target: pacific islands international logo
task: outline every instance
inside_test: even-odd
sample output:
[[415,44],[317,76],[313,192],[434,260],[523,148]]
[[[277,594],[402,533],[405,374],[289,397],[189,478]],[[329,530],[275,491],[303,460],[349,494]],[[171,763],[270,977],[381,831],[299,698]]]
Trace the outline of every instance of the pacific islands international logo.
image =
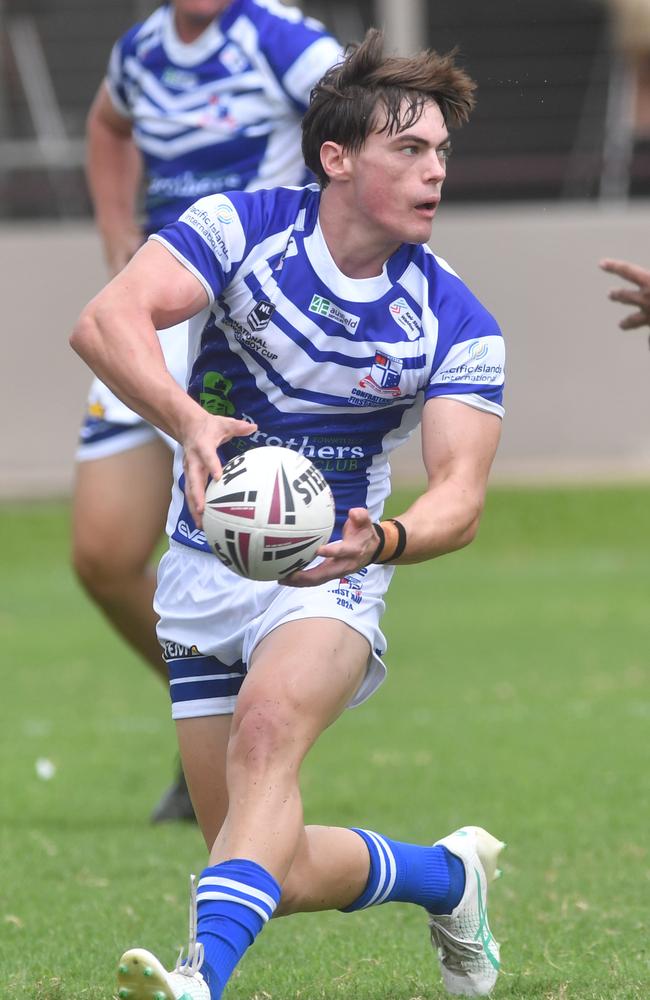
[[468,347],[468,356],[471,361],[478,361],[485,357],[489,350],[487,343],[476,340]]
[[369,374],[360,380],[359,385],[362,389],[370,390],[378,395],[395,398],[401,395],[399,384],[403,367],[403,361],[380,352],[376,352],[372,366]]

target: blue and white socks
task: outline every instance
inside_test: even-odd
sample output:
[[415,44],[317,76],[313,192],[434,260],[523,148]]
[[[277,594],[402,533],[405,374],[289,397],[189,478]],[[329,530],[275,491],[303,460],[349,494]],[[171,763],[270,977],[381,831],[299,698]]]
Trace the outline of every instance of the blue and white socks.
[[197,939],[204,947],[204,958],[201,972],[209,987],[212,1000],[219,1000],[227,982],[240,959],[273,913],[279,902],[281,891],[279,884],[264,868],[249,860],[232,859],[204,869],[197,886]]
[[[210,989],[211,1000],[219,1000],[236,965],[274,912],[280,900],[281,887],[269,872],[254,862],[243,859],[234,859],[204,869],[197,887],[197,940],[203,945],[204,957],[201,971]],[[343,911],[351,912],[391,901],[415,903],[436,914],[450,913],[459,903],[465,889],[465,871],[463,862],[443,846],[424,847],[395,841],[372,832],[355,828],[354,832],[364,840],[370,855],[369,877],[364,892]]]
[[413,903],[423,906],[429,913],[442,914],[451,913],[461,900],[465,886],[465,870],[463,861],[442,846],[424,847],[396,841],[369,831],[352,828],[364,841],[370,854],[370,869],[368,882],[364,891],[354,902],[345,908],[343,912],[350,912],[387,902],[398,901]]

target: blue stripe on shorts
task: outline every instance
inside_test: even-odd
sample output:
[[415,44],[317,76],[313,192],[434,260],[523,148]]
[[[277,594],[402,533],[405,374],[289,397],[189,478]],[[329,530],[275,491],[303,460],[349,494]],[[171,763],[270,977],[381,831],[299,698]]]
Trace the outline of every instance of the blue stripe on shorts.
[[104,441],[144,425],[143,422],[134,424],[117,423],[90,417],[86,417],[81,427],[79,441],[83,445],[89,445]]
[[229,665],[222,662],[216,657],[188,651],[188,655],[179,655],[177,650],[174,656],[165,656],[170,680],[170,692],[172,704],[210,700],[218,703],[221,699],[231,699],[238,694],[246,674],[246,670],[241,659]]

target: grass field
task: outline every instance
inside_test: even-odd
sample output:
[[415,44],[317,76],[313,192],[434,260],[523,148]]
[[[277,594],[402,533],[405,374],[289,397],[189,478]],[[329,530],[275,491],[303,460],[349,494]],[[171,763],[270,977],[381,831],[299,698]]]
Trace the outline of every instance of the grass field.
[[[307,821],[366,826],[397,838],[427,843],[463,823],[480,823],[508,842],[503,877],[491,895],[491,928],[502,943],[503,972],[495,997],[556,1000],[646,1000],[650,995],[648,924],[650,889],[650,488],[491,491],[479,539],[469,549],[437,561],[397,571],[384,624],[390,642],[388,682],[366,706],[346,714],[322,739],[303,771]],[[150,828],[147,813],[172,774],[175,752],[166,693],[119,642],[79,591],[67,566],[67,510],[61,505],[0,508],[0,645],[3,663],[0,708],[0,996],[5,1000],[110,1000],[115,964],[123,947],[142,943],[171,964],[186,937],[186,875],[203,867],[205,851],[193,826]],[[332,913],[274,921],[247,956],[227,991],[227,1000],[439,1000],[444,994],[421,912],[399,903],[348,916]],[[50,781],[37,777],[36,761],[51,760],[57,771]]]

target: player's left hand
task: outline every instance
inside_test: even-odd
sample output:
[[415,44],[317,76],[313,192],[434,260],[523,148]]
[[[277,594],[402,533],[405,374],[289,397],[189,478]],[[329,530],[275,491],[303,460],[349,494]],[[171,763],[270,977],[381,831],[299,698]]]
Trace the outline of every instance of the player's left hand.
[[630,313],[620,321],[619,326],[623,330],[636,329],[646,325],[650,326],[650,271],[631,263],[620,260],[605,259],[600,262],[600,267],[605,271],[616,275],[637,286],[637,288],[628,287],[612,290],[609,294],[609,300],[635,307],[637,311]]
[[352,573],[369,564],[379,544],[379,539],[368,511],[364,508],[351,508],[342,531],[342,538],[338,541],[327,543],[318,549],[316,555],[321,557],[323,561],[313,568],[292,573],[280,582],[284,585],[296,587],[305,587],[316,586]]

